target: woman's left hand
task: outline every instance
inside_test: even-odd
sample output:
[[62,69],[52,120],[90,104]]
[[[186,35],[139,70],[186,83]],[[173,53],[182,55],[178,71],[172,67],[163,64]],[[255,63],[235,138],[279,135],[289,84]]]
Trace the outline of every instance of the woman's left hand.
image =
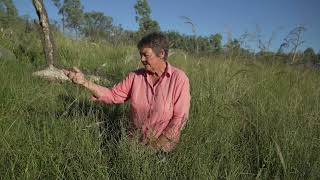
[[163,135],[160,135],[158,139],[154,141],[151,142],[150,145],[153,149],[157,150],[161,150],[167,152],[171,151],[167,148],[166,148],[170,142],[170,140]]

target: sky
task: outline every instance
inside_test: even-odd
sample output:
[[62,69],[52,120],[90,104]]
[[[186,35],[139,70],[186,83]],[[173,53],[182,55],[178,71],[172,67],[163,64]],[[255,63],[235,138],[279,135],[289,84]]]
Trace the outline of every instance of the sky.
[[[182,16],[190,18],[195,26],[197,35],[204,36],[208,36],[212,34],[219,33],[223,35],[224,44],[230,35],[234,38],[238,38],[247,32],[251,34],[260,34],[263,41],[272,39],[271,43],[270,50],[277,50],[290,30],[299,25],[303,25],[306,29],[302,37],[305,42],[300,49],[303,50],[308,47],[312,47],[316,52],[320,52],[320,0],[148,0],[149,4],[152,10],[151,17],[159,23],[161,30],[165,31],[170,30],[189,35],[193,34],[191,25],[186,23]],[[113,18],[115,24],[121,24],[124,29],[135,30],[139,29],[135,19],[134,5],[137,0],[81,0],[85,12],[90,11],[97,11],[102,12]],[[37,18],[31,0],[13,0],[18,10],[20,15],[27,15]],[[61,18],[58,14],[58,9],[52,4],[51,0],[44,0],[50,19],[60,20]],[[253,39],[248,38],[248,48],[255,50],[257,49],[257,41]]]

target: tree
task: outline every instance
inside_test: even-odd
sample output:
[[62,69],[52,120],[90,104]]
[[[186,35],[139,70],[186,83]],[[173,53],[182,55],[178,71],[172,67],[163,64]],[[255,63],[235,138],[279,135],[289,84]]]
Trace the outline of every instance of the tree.
[[227,50],[227,51],[232,53],[234,52],[238,52],[240,48],[240,43],[238,39],[234,38],[233,40],[229,40],[225,46]]
[[76,34],[76,38],[78,35],[78,33],[80,29],[82,20],[83,20],[83,8],[81,5],[81,4],[80,0],[64,0],[64,2],[60,9],[61,15],[62,13],[65,18],[65,26],[70,28],[74,30]]
[[210,42],[208,38],[209,37],[207,37],[200,36],[196,38],[196,44],[198,53],[199,52],[206,53],[204,52],[209,52],[211,48],[210,46]]
[[136,16],[136,21],[139,25],[139,31],[143,33],[146,33],[156,31],[160,31],[160,27],[157,21],[152,20],[150,16],[151,14],[151,9],[147,1],[148,0],[137,0],[137,1],[134,7],[135,8]]
[[177,49],[182,49],[184,48],[183,39],[183,38],[180,33],[173,31],[168,32],[166,33],[169,39],[170,44],[170,48]]
[[53,4],[59,9],[61,8],[61,4],[60,0],[52,0]]
[[53,3],[57,8],[59,12],[57,13],[60,14],[62,17],[61,22],[62,20],[62,30],[64,34],[65,31],[65,14],[66,16],[64,9],[63,10],[62,5],[60,1],[61,0],[52,0]]
[[284,40],[284,43],[280,46],[285,47],[292,47],[290,53],[291,54],[292,54],[291,62],[294,63],[295,61],[296,56],[298,47],[300,47],[305,41],[302,40],[302,35],[306,30],[307,29],[303,26],[298,26],[296,27],[290,31]]
[[13,0],[0,0],[0,17],[3,16],[3,18],[0,18],[0,23],[1,23],[5,26],[7,26],[10,22],[12,25],[15,19],[16,21],[17,15],[18,17],[18,12],[15,6],[12,1]]
[[220,52],[222,48],[222,44],[221,43],[222,39],[222,35],[220,33],[216,33],[216,34],[210,36],[209,39],[210,44],[214,52]]
[[93,12],[88,12],[84,14],[84,16],[82,28],[81,30],[83,34],[87,37],[89,37],[93,40],[95,40],[100,37],[104,35],[105,35],[106,32],[111,32],[113,29],[113,23],[112,25],[113,20],[112,17],[108,16],[106,16],[101,12],[97,12],[91,11]]
[[305,51],[303,53],[303,60],[306,62],[310,62],[314,64],[317,63],[317,56],[313,49],[309,47],[310,48],[305,49]]
[[191,25],[193,34],[193,39],[191,40],[194,45],[195,52],[198,53],[199,51],[199,46],[198,48],[197,40],[196,27],[192,20],[188,17],[186,16],[181,16],[181,17],[184,21],[185,24],[187,24]]
[[36,72],[32,74],[52,81],[56,80],[61,81],[67,81],[69,80],[67,76],[63,73],[63,71],[54,67],[54,62],[56,62],[56,49],[54,44],[54,40],[51,32],[50,29],[49,19],[44,5],[42,0],[32,0],[34,6],[39,19],[39,23],[42,29],[43,45],[44,50],[46,59],[48,63],[48,68],[41,71]]
[[6,16],[16,17],[18,14],[18,12],[12,0],[0,0],[0,11],[4,13],[2,14],[8,15]]
[[42,0],[32,0],[33,4],[36,10],[37,14],[39,18],[39,22],[42,28],[43,35],[44,49],[45,54],[48,64],[49,68],[52,68],[56,58],[55,53],[55,49],[54,42],[49,26],[49,19],[45,8]]

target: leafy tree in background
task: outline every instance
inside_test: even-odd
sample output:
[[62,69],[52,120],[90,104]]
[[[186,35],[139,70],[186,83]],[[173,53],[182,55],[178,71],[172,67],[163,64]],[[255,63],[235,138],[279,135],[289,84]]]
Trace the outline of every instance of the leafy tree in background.
[[314,52],[313,48],[310,48],[310,47],[306,49],[305,50],[303,53],[303,61],[306,62],[310,62],[314,64],[317,63],[318,58],[317,57],[316,53]]
[[237,53],[239,52],[240,48],[240,43],[238,39],[234,38],[234,39],[228,41],[225,45],[226,51],[232,55],[232,54]]
[[76,34],[76,37],[78,37],[78,33],[80,29],[83,18],[83,8],[81,4],[80,0],[64,0],[63,4],[60,9],[61,13],[65,16],[65,26],[74,30]]
[[222,48],[222,35],[220,33],[216,33],[216,34],[210,36],[209,39],[210,44],[214,52],[221,52]]
[[52,0],[53,3],[57,8],[59,12],[57,13],[60,14],[62,17],[61,22],[62,20],[62,31],[64,34],[65,30],[65,17],[66,15],[64,9],[62,8],[62,4],[60,0]]
[[12,22],[17,18],[18,14],[18,12],[12,0],[0,0],[0,17],[1,25],[2,23],[5,28],[10,22]]
[[136,16],[136,22],[139,23],[139,31],[143,33],[147,33],[155,31],[160,31],[160,27],[157,21],[152,20],[150,16],[151,14],[151,9],[147,1],[148,0],[137,0],[137,1],[134,7],[135,8]]
[[291,47],[290,55],[291,54],[292,54],[291,63],[295,63],[296,62],[296,58],[298,47],[299,47],[305,42],[302,38],[302,33],[306,31],[306,28],[303,26],[298,26],[296,27],[290,31],[284,40],[284,43],[282,45],[285,47]]
[[86,12],[84,15],[82,28],[81,30],[85,37],[89,37],[93,40],[97,40],[100,37],[105,36],[107,32],[111,32],[113,29],[113,23],[112,25],[113,20],[112,17],[104,15],[105,14],[101,12],[97,12],[91,11],[93,12]]
[[208,38],[203,36],[200,36],[194,39],[196,39],[196,48],[197,52],[210,52],[211,47],[210,44],[209,40]]
[[174,31],[170,31],[166,33],[169,39],[170,44],[170,48],[177,49],[184,49],[184,40],[183,36],[179,33]]
[[18,12],[12,0],[0,0],[0,12],[8,16],[15,17],[19,16],[18,15]]
[[186,16],[181,16],[181,17],[183,20],[185,24],[187,24],[191,25],[193,34],[192,39],[189,39],[190,42],[192,46],[192,50],[194,50],[194,52],[198,54],[199,52],[199,47],[197,43],[198,41],[197,39],[196,26],[191,19],[192,18],[190,18]]
[[52,0],[53,4],[59,9],[61,8],[61,4],[60,0]]

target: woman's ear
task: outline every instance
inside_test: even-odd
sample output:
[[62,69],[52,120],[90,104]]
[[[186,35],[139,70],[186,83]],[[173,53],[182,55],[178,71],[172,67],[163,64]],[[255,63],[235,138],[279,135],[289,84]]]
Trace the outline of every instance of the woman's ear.
[[159,53],[159,57],[162,59],[164,59],[165,55],[165,53],[164,49],[161,49]]

